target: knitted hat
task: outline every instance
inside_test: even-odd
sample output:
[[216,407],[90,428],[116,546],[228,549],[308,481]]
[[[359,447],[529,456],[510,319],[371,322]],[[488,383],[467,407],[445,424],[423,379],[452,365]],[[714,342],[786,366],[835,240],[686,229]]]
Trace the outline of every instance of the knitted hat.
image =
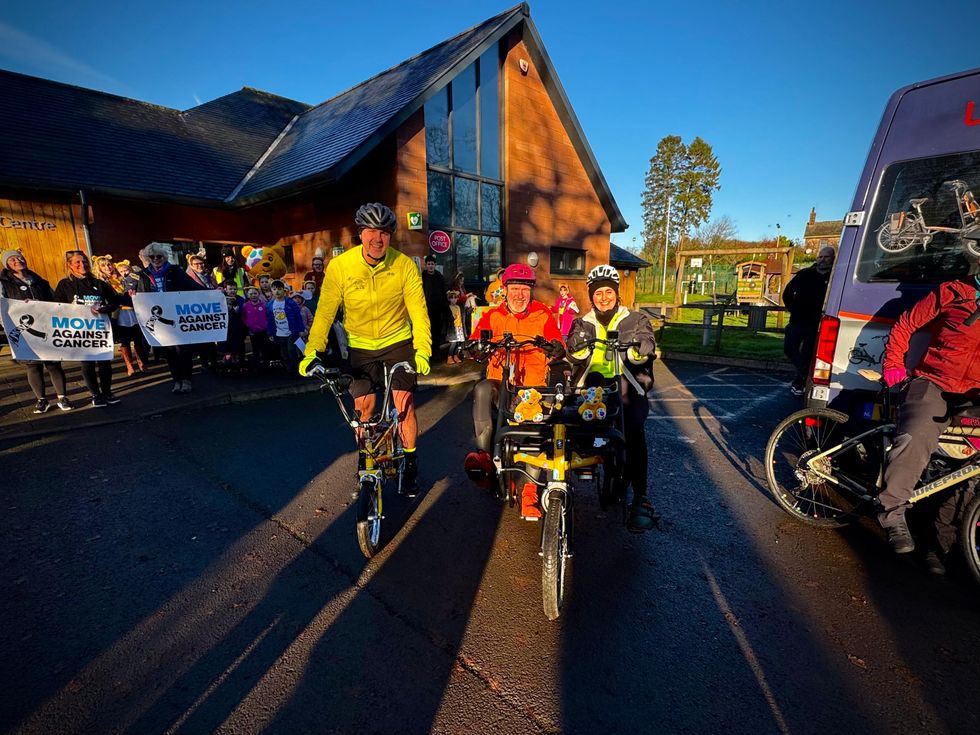
[[23,254],[18,250],[14,249],[10,249],[3,252],[2,257],[0,260],[0,268],[6,268],[8,267],[7,263],[9,259],[13,257],[18,256],[24,258]]

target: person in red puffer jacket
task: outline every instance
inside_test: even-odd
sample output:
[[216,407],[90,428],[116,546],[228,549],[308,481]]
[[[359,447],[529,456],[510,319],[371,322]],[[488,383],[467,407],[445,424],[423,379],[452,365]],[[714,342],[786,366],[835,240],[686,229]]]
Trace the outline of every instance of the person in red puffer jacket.
[[[891,388],[910,377],[906,367],[906,356],[912,334],[926,328],[931,336],[926,353],[913,369],[898,412],[895,436],[884,475],[885,489],[879,496],[881,508],[878,518],[895,553],[910,553],[915,547],[905,517],[909,499],[942,434],[959,408],[980,401],[980,306],[978,302],[979,277],[967,277],[941,284],[936,292],[928,295],[899,317],[892,329],[883,359],[884,380]],[[930,570],[941,570],[941,555],[947,552],[956,540],[955,516],[957,500],[955,494],[939,510],[936,521],[938,549],[929,550],[933,558],[928,559]]]

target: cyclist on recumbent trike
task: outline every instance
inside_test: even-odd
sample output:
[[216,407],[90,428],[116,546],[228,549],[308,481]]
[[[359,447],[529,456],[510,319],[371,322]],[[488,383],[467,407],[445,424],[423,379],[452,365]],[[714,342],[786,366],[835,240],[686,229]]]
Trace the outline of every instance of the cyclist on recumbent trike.
[[[649,530],[657,523],[659,516],[647,498],[648,458],[645,429],[645,421],[650,409],[646,394],[653,384],[653,365],[656,347],[655,334],[649,319],[639,312],[633,312],[619,303],[619,273],[610,265],[599,265],[588,273],[587,282],[592,310],[574,321],[567,342],[569,357],[577,366],[575,386],[602,385],[616,380],[621,401],[626,453],[626,472],[619,493],[625,493],[627,483],[632,486],[633,496],[629,511],[628,528],[637,532]],[[621,352],[617,361],[606,347],[605,340],[612,342],[616,332],[620,343],[634,345]],[[623,365],[620,374],[616,374],[617,363]]]
[[[485,379],[477,383],[473,391],[473,416],[476,450],[467,455],[464,465],[467,475],[480,487],[489,488],[495,483],[495,468],[491,456],[494,449],[495,422],[493,409],[499,403],[504,370],[513,370],[512,387],[543,387],[548,381],[548,360],[562,357],[565,351],[560,332],[548,306],[531,298],[536,279],[533,269],[525,264],[510,264],[504,271],[501,278],[506,293],[502,304],[484,313],[473,329],[470,342],[477,341],[472,351],[479,352],[481,335],[497,342],[508,333],[516,343],[536,340],[536,344],[523,344],[510,352],[513,365],[505,365],[505,350],[497,349],[486,355],[475,355],[488,358]],[[521,514],[528,519],[537,519],[541,517],[537,486],[534,482],[526,482],[522,490]]]

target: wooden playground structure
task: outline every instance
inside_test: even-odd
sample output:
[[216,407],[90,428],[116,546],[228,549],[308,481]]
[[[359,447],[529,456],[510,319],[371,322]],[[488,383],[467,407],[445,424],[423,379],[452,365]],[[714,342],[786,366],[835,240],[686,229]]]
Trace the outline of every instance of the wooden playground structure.
[[[755,247],[753,248],[730,248],[699,250],[678,250],[675,254],[676,277],[673,303],[676,307],[682,303],[683,296],[685,267],[691,258],[710,258],[722,256],[751,255],[753,259],[735,264],[737,284],[735,293],[729,296],[731,303],[738,304],[780,306],[782,289],[792,273],[793,251],[792,247]],[[755,258],[760,254],[767,257],[762,261]],[[778,257],[778,265],[772,262]]]

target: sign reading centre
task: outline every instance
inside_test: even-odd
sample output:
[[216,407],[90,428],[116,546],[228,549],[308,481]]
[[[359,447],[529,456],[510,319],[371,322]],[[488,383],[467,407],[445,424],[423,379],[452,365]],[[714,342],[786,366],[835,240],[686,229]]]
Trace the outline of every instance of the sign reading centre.
[[448,252],[451,246],[451,238],[447,232],[439,230],[435,230],[430,233],[428,239],[431,250],[438,254],[442,254]]
[[93,314],[89,306],[51,302],[11,300],[3,297],[0,301],[0,315],[15,360],[72,361],[92,361],[111,360],[113,355],[113,340],[109,316]]
[[160,347],[225,341],[227,332],[228,320],[227,302],[221,292],[214,290],[182,291],[159,293],[138,293],[133,295],[133,305],[137,320],[150,346]]

